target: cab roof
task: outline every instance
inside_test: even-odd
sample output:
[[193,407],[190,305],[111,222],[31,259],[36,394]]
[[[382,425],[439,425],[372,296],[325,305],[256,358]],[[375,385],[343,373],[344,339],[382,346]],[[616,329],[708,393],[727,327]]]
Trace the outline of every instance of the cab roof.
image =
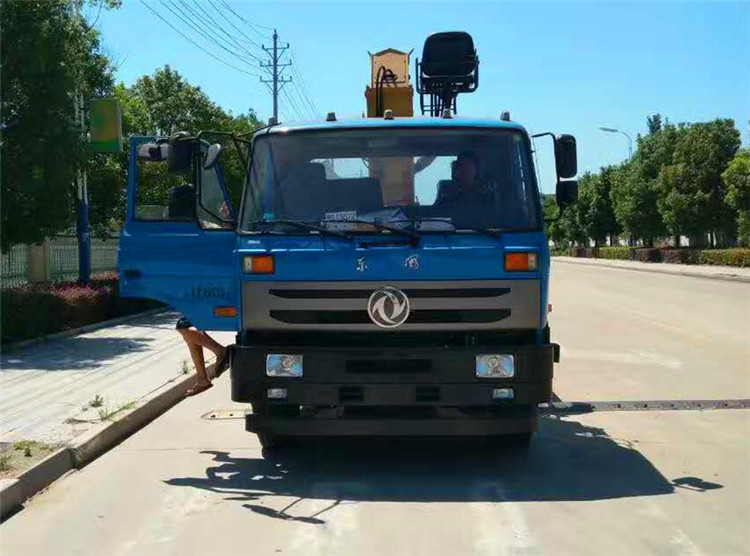
[[270,127],[266,133],[273,134],[285,134],[291,132],[317,130],[341,130],[385,128],[427,128],[460,129],[472,128],[477,129],[495,129],[520,131],[526,133],[525,127],[515,122],[488,118],[466,118],[454,117],[449,119],[437,117],[418,116],[416,117],[396,117],[390,121],[383,118],[357,118],[328,121],[293,123],[287,124],[283,123]]

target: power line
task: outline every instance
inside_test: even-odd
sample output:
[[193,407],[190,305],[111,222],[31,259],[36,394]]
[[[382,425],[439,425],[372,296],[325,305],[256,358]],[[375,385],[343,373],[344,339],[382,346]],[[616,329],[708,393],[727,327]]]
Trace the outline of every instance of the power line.
[[253,73],[240,68],[218,57],[197,43],[173,25],[160,14],[149,6],[144,0],[139,1],[150,11],[180,35],[206,54],[227,66],[238,71],[255,77],[259,77],[258,74]]
[[260,28],[266,29],[275,32],[274,28],[253,23],[247,20],[242,16],[236,12],[229,6],[225,0],[219,0],[225,7],[237,17],[253,29],[256,33],[262,37],[268,39],[272,37],[257,30]]
[[[170,0],[166,0],[171,5],[167,5],[164,1],[161,5],[164,7],[195,31],[211,42],[242,62],[252,67],[256,67],[252,63],[248,62],[243,56],[234,51],[227,48],[214,37],[201,29],[199,25],[182,10]],[[259,77],[261,76],[257,73],[253,73],[254,76]]]
[[292,62],[292,71],[297,79],[301,87],[301,92],[307,105],[309,106],[314,116],[319,114],[320,112],[308,89],[300,70],[296,58],[292,52],[290,52],[290,59]]
[[[216,28],[230,39],[235,45],[249,56],[259,62],[262,60],[246,47],[234,36],[225,30],[223,26],[216,21],[207,11],[202,8],[200,0],[193,0],[196,7],[205,14],[205,15]],[[180,3],[184,5],[188,9],[198,18],[205,21],[200,15],[193,11],[181,0]]]
[[304,120],[305,118],[299,109],[296,103],[292,98],[288,90],[283,90],[283,96],[286,102],[285,102],[291,109],[294,113],[297,120]]
[[306,102],[300,88],[298,81],[293,81],[292,84],[291,91],[294,92],[297,98],[300,102],[301,110],[309,119],[315,119],[316,113],[311,110],[309,106]]

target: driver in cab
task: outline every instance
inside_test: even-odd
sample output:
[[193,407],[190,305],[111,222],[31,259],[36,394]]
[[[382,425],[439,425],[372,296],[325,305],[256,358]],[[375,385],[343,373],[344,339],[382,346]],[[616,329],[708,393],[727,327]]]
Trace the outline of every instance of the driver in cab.
[[437,198],[433,206],[440,209],[448,215],[457,217],[466,216],[471,217],[472,212],[486,208],[492,204],[492,200],[482,186],[478,178],[478,162],[476,156],[470,151],[460,152],[452,165],[452,180],[441,180],[438,184]]

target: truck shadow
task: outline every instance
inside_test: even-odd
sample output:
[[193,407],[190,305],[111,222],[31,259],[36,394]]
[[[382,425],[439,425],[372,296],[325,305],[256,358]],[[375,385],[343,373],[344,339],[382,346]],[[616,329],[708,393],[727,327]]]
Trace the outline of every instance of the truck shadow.
[[[631,444],[608,436],[605,430],[548,416],[543,419],[537,437],[528,449],[489,449],[487,441],[419,439],[393,439],[348,441],[335,440],[300,446],[277,453],[264,453],[262,458],[241,458],[224,451],[203,451],[214,459],[203,477],[172,478],[165,482],[169,485],[202,489],[227,495],[226,500],[245,502],[244,506],[256,513],[270,517],[313,523],[324,523],[320,515],[339,504],[366,501],[451,502],[589,501],[628,497],[662,495],[674,492],[675,487]],[[293,515],[294,505],[306,499],[331,501],[323,510],[304,516]],[[284,505],[273,497],[286,497]]]

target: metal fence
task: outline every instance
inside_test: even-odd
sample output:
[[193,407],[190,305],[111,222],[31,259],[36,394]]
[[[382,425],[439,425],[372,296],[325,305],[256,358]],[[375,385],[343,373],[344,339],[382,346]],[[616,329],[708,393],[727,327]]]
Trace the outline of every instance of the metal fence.
[[[55,281],[73,281],[78,279],[78,244],[75,236],[58,236],[51,239],[49,252],[50,280]],[[3,288],[22,285],[28,282],[29,268],[29,245],[17,245],[0,257],[1,279]],[[92,275],[115,271],[117,266],[117,254],[119,243],[119,238],[114,237],[103,240],[91,238],[91,261]]]

